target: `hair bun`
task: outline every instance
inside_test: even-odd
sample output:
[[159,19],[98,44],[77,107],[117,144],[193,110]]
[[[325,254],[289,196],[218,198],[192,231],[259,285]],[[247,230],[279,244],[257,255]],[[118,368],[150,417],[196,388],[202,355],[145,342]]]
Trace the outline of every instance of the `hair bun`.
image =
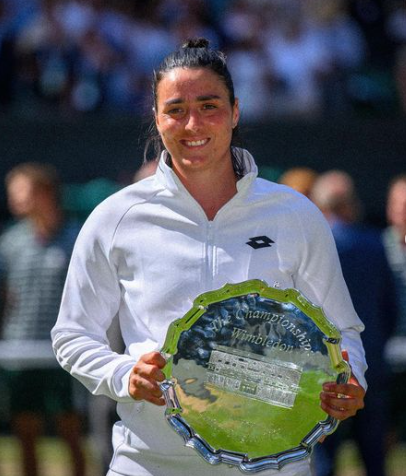
[[209,42],[207,39],[203,38],[197,38],[195,39],[190,39],[182,45],[182,48],[186,49],[187,48],[208,48],[209,46]]

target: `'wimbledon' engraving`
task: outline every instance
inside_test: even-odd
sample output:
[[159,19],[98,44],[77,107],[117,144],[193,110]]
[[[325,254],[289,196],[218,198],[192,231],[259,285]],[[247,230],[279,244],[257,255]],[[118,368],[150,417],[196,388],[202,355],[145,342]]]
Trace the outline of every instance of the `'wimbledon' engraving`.
[[299,383],[302,371],[297,365],[278,361],[268,362],[257,360],[246,356],[233,353],[229,353],[217,350],[212,350],[208,365],[208,371],[206,377],[206,383],[225,390],[269,403],[275,405],[287,408],[292,408],[294,404],[299,388]]
[[281,350],[287,352],[291,352],[294,348],[292,345],[288,345],[279,340],[278,341],[274,341],[260,334],[252,334],[248,333],[245,329],[242,329],[234,327],[232,333],[232,337],[238,340],[247,342],[265,347]]
[[[248,332],[244,329],[234,327],[232,331],[232,337],[238,340],[245,341],[266,347],[273,348],[277,348],[284,351],[289,352],[293,350],[294,346],[283,343],[280,341],[275,341],[268,338],[267,336],[259,334],[252,334]],[[299,342],[299,348],[307,351],[311,351],[312,349],[310,341],[306,336],[307,332],[303,332],[300,334],[296,333],[294,335]]]
[[[258,319],[281,327],[292,334],[299,342],[299,346],[305,350],[311,350],[312,346],[310,340],[307,335],[307,332],[298,327],[296,323],[291,320],[284,314],[256,310],[254,311],[250,310],[243,312],[240,308],[235,314],[237,319],[243,319],[247,320]],[[261,345],[269,347],[272,343],[265,342],[265,337],[263,342],[257,342]]]

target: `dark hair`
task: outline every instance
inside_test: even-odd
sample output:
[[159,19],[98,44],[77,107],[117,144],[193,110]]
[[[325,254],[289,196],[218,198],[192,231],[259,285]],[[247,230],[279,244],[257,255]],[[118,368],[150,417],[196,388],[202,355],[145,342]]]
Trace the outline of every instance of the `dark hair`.
[[235,102],[234,87],[232,79],[226,64],[226,56],[220,51],[210,49],[208,40],[202,38],[189,40],[183,44],[181,48],[167,56],[156,71],[154,71],[153,82],[153,97],[155,110],[157,107],[157,88],[159,83],[165,74],[175,68],[208,68],[219,76],[224,83],[229,93],[230,104],[233,106]]
[[[178,68],[194,69],[201,68],[206,68],[214,72],[224,83],[228,91],[230,103],[233,107],[235,103],[235,97],[233,81],[227,66],[225,54],[220,51],[209,48],[209,41],[204,38],[198,38],[196,39],[190,39],[177,50],[166,57],[160,65],[158,69],[154,71],[152,86],[154,110],[157,112],[157,88],[164,75],[173,69]],[[147,161],[147,154],[150,148],[153,147],[155,160],[158,160],[164,147],[161,139],[156,127],[155,120],[153,120],[148,131],[149,135],[144,152],[144,161]],[[240,177],[244,175],[244,168],[242,159],[238,156],[237,152],[233,146],[231,150],[234,170],[236,175]],[[238,133],[238,126],[233,129],[232,142],[235,145]]]

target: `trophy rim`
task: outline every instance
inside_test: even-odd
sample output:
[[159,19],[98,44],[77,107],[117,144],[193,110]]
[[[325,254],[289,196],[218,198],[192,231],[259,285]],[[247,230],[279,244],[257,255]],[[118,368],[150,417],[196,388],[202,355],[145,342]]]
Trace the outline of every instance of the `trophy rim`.
[[220,289],[206,292],[201,294],[194,299],[192,308],[181,318],[171,323],[161,353],[167,361],[163,371],[166,379],[160,384],[166,403],[165,417],[169,424],[183,438],[185,446],[193,448],[210,464],[217,464],[224,463],[238,467],[244,473],[253,473],[268,469],[274,469],[279,470],[288,463],[302,460],[310,455],[314,446],[322,436],[332,434],[339,424],[338,420],[326,414],[326,418],[318,422],[310,432],[304,436],[298,446],[278,453],[253,458],[249,458],[247,454],[235,452],[220,448],[216,449],[197,433],[193,429],[181,415],[182,408],[176,394],[172,378],[172,359],[178,350],[177,346],[181,333],[190,329],[195,322],[207,311],[208,306],[228,299],[253,294],[279,302],[293,304],[309,318],[325,336],[324,340],[332,366],[337,374],[336,383],[346,383],[349,379],[351,373],[349,365],[342,357],[340,349],[341,335],[337,328],[329,321],[321,307],[313,304],[298,290],[294,288],[281,289],[268,286],[265,281],[255,279],[233,284],[227,283]]
[[331,434],[337,428],[339,421],[330,416],[317,424],[313,430],[308,433],[296,447],[277,453],[254,458],[249,458],[246,454],[222,449],[216,449],[197,433],[193,429],[180,414],[181,408],[177,398],[173,383],[167,380],[160,384],[160,386],[165,398],[167,406],[165,413],[165,417],[169,424],[184,441],[185,446],[192,448],[200,454],[205,461],[212,465],[223,463],[230,465],[236,466],[244,473],[254,473],[269,469],[281,470],[286,464],[302,460],[310,455],[314,446],[322,436]]

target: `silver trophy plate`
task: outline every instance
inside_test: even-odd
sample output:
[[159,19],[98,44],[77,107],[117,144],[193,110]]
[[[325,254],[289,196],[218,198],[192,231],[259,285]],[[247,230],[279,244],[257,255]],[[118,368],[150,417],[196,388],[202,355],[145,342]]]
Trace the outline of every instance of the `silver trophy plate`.
[[349,365],[342,359],[340,347],[340,333],[325,316],[321,308],[314,305],[295,289],[276,289],[259,280],[251,280],[240,284],[226,285],[219,290],[205,293],[197,297],[191,310],[185,316],[171,323],[162,352],[167,361],[164,371],[166,379],[161,385],[166,402],[166,418],[170,425],[183,439],[186,446],[192,447],[210,464],[224,463],[238,466],[242,472],[257,472],[267,469],[280,469],[286,464],[306,458],[320,438],[333,432],[339,423],[320,409],[320,394],[323,383],[328,381],[347,382],[350,374]]

